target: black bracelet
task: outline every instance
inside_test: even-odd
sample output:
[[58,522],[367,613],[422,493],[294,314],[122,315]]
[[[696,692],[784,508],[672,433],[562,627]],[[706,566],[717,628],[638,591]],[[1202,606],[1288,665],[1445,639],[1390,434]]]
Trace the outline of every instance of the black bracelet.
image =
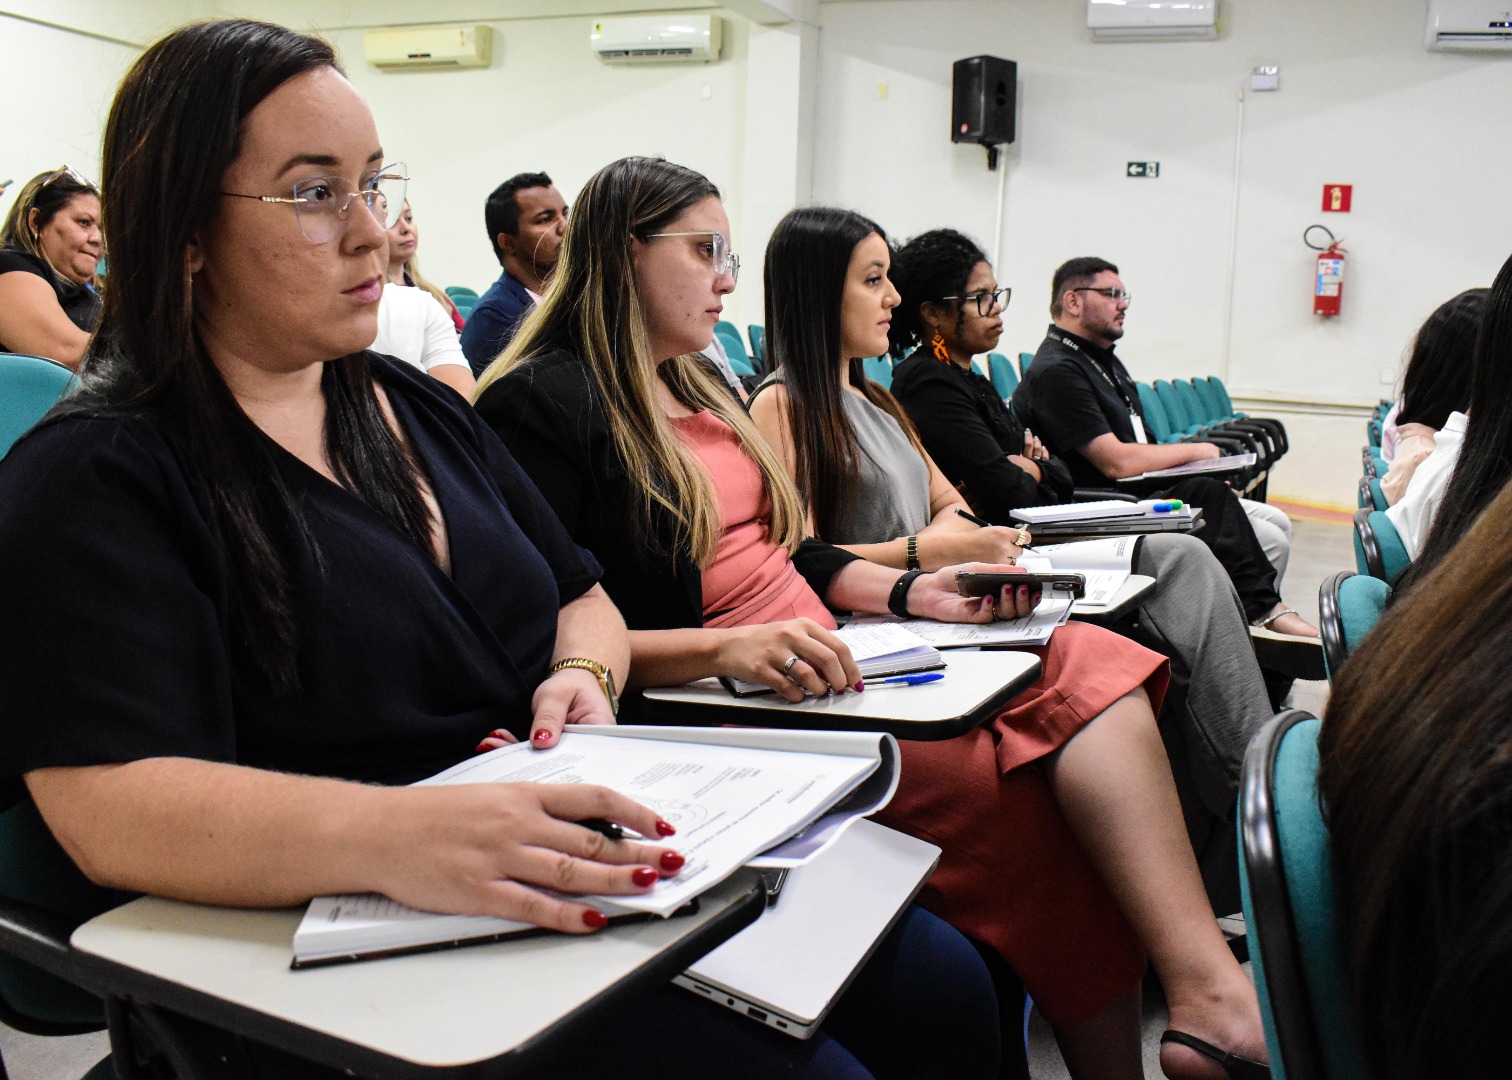
[[924,571],[915,569],[906,572],[898,578],[891,590],[888,601],[888,608],[891,613],[901,618],[909,618],[910,614],[907,608],[907,597],[914,580],[923,575]]

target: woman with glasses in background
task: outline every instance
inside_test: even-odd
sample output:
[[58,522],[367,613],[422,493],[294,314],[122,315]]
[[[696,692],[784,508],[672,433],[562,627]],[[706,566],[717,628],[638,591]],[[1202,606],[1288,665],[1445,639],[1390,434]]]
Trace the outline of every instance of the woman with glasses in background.
[[101,208],[98,187],[67,166],[36,176],[23,186],[0,228],[0,350],[42,356],[76,368],[83,357],[100,308],[100,297],[93,287],[96,267],[104,251],[100,227]]

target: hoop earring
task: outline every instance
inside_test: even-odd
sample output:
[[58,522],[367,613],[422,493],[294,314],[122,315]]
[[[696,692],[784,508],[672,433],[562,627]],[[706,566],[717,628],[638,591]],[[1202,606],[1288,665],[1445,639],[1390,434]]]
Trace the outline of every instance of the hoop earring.
[[930,342],[932,353],[935,359],[944,363],[948,363],[952,361],[944,339],[937,329]]

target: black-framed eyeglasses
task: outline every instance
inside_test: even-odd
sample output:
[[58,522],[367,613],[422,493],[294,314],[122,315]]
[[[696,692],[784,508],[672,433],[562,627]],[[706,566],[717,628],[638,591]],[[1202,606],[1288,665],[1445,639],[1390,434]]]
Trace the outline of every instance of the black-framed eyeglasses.
[[342,177],[328,176],[307,178],[294,183],[291,197],[222,192],[223,196],[257,200],[265,203],[293,205],[300,232],[313,243],[320,244],[333,240],[344,231],[349,219],[349,209],[354,199],[360,199],[385,231],[396,224],[403,211],[407,189],[407,166],[401,161],[382,167],[355,191],[350,181]]
[[1121,301],[1127,303],[1132,303],[1132,294],[1127,290],[1115,287],[1088,287],[1075,288],[1069,291],[1094,292],[1106,297],[1116,304]]
[[648,234],[645,239],[693,236],[710,236],[708,256],[717,277],[728,272],[734,282],[738,282],[741,258],[730,250],[728,241],[723,234],[717,231],[687,231]]
[[1010,287],[1001,287],[992,291],[964,295],[940,297],[941,301],[975,301],[978,313],[982,316],[987,316],[996,308],[1006,308],[1010,302],[1012,291]]

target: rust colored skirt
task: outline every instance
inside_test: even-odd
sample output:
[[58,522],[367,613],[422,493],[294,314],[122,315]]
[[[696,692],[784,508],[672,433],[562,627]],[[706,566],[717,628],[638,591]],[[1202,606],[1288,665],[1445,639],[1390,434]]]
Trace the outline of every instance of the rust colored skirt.
[[1097,626],[1073,622],[1057,629],[1049,645],[1033,650],[1043,662],[1040,678],[992,721],[969,734],[941,742],[901,742],[903,768],[898,792],[877,820],[941,847],[940,865],[920,896],[920,904],[970,937],[996,950],[1016,973],[1051,1024],[1072,1024],[1093,1016],[1133,989],[1145,973],[1145,957],[1134,933],[1066,824],[1039,763],[1115,702],[1143,685],[1157,714],[1169,679],[1165,658]]

